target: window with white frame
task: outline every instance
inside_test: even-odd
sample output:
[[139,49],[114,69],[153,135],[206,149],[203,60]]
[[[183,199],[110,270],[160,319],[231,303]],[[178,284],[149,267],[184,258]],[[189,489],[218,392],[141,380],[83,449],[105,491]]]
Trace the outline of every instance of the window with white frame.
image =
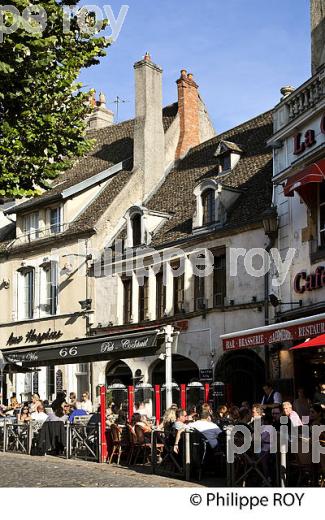
[[319,243],[320,247],[325,247],[325,182],[322,182],[319,186],[319,194],[318,215],[318,219],[319,239]]
[[40,307],[41,315],[54,315],[57,313],[58,301],[58,267],[57,262],[52,261],[44,263],[41,267],[42,271],[41,272],[40,281],[41,279],[40,288]]
[[27,240],[34,240],[38,238],[39,238],[39,213],[37,212],[33,212],[23,217],[23,234],[27,236]]
[[34,316],[34,310],[35,288],[35,270],[33,267],[29,267],[23,269],[19,271],[18,298],[18,303],[19,319],[32,319]]
[[60,232],[61,230],[61,208],[59,207],[54,207],[56,208],[51,208],[49,211],[50,231],[51,234],[55,234]]

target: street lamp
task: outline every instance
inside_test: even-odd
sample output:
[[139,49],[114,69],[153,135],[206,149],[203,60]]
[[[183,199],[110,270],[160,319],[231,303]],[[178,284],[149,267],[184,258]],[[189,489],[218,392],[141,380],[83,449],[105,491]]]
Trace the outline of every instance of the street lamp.
[[272,245],[277,235],[278,229],[278,217],[276,208],[273,206],[263,212],[262,217],[263,221],[263,225],[265,233],[270,239],[272,241]]

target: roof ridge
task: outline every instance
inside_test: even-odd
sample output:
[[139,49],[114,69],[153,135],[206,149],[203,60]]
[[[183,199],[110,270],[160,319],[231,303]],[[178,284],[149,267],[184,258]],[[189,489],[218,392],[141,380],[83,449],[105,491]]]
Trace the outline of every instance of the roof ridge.
[[190,153],[198,149],[203,145],[207,145],[209,143],[218,142],[223,140],[223,136],[248,124],[254,121],[259,119],[268,114],[273,112],[273,109],[270,109],[256,116],[225,131],[195,146],[190,149],[188,154],[181,159],[181,161],[186,159]]

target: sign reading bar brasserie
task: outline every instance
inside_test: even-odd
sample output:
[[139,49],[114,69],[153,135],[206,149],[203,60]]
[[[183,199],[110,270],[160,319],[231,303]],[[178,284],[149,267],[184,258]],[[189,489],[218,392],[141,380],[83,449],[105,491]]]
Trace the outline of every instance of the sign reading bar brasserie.
[[48,347],[37,347],[28,350],[24,349],[21,350],[3,351],[3,355],[8,362],[37,363],[42,364],[43,362],[50,361],[61,363],[68,363],[81,357],[93,357],[106,359],[109,354],[141,351],[155,347],[157,338],[157,331],[153,331],[144,335],[144,334],[118,336],[103,338],[92,338],[87,341],[74,342]]
[[320,320],[305,324],[288,326],[286,328],[285,324],[279,325],[278,329],[267,330],[254,334],[245,334],[227,339],[223,339],[223,350],[227,351],[231,350],[256,347],[288,341],[293,341],[302,340],[325,333],[325,319]]

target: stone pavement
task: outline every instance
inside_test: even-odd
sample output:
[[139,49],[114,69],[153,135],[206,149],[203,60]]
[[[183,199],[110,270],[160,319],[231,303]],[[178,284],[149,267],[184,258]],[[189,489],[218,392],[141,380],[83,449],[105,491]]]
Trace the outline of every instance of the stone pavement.
[[[13,454],[0,452],[0,487],[93,487],[97,488],[104,487],[145,487],[156,488],[197,487],[203,484],[191,483],[180,480],[150,474],[150,467],[140,467],[130,468],[113,465],[101,464],[79,460],[68,460],[56,457],[33,457],[21,454]],[[210,484],[216,485],[216,482]]]

